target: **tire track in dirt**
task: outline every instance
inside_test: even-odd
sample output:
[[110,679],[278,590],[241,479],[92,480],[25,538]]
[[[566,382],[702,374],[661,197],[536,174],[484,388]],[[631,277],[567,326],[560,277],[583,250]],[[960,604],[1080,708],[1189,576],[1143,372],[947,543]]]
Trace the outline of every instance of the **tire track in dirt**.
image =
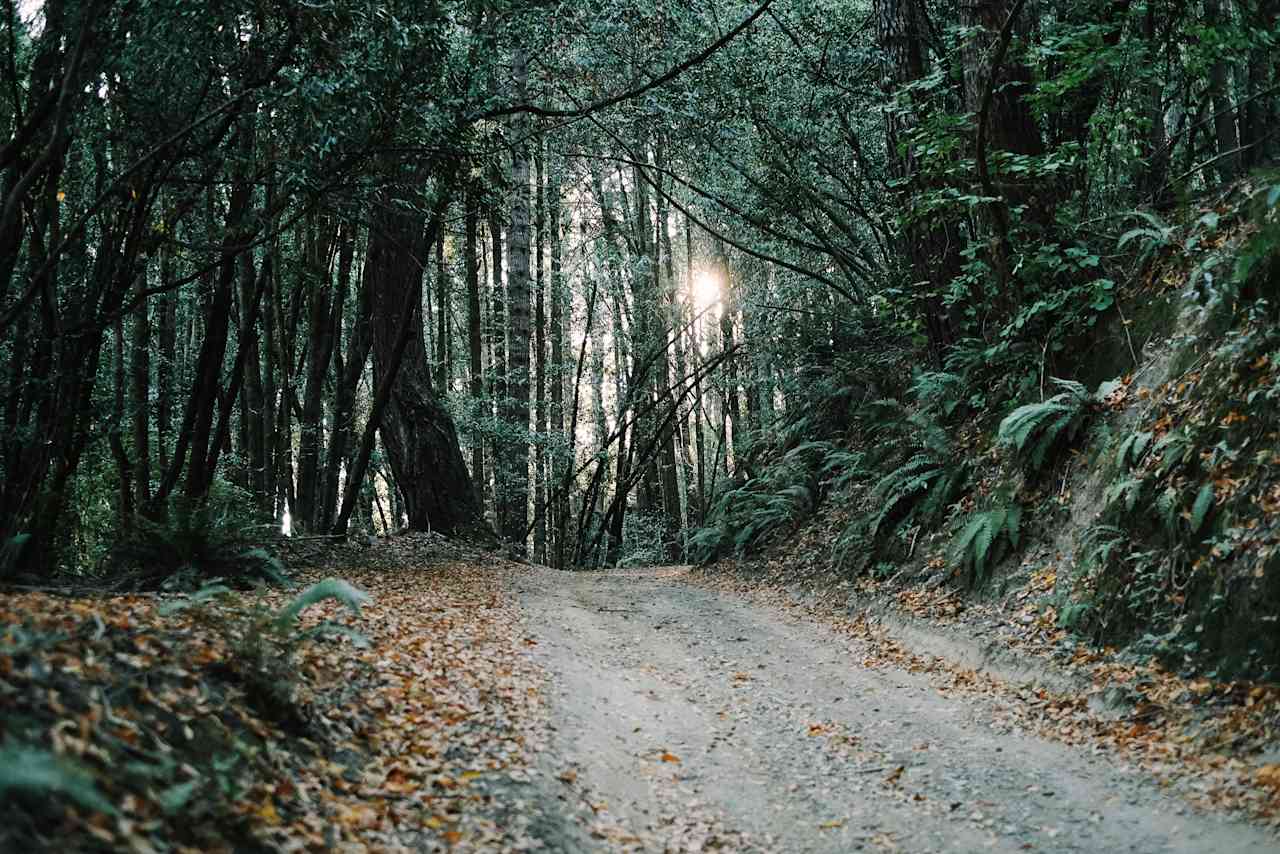
[[560,573],[542,569],[513,577],[529,629],[537,644],[531,654],[550,674],[551,749],[565,802],[588,816],[600,850],[680,851],[707,850],[830,852],[858,850],[947,851],[1276,851],[1275,839],[1255,827],[1192,812],[1183,801],[1158,790],[1143,773],[1081,750],[996,728],[990,703],[970,696],[941,696],[925,674],[861,665],[868,652],[859,640],[736,597],[679,583],[679,569],[606,573]]

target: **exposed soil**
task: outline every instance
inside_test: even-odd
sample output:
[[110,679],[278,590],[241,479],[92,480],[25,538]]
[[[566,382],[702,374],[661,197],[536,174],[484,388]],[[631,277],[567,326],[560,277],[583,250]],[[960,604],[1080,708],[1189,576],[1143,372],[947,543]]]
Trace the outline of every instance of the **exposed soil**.
[[[958,620],[948,593],[911,603],[916,622],[872,618],[840,608],[801,605],[785,588],[753,587],[733,575],[676,568],[568,574],[520,565],[424,535],[323,555],[326,565],[373,596],[358,618],[329,601],[308,612],[299,630],[329,619],[362,633],[364,646],[342,635],[301,644],[291,659],[250,657],[254,615],[273,613],[292,593],[231,595],[169,615],[159,606],[172,596],[76,597],[14,592],[0,602],[0,734],[75,763],[102,801],[73,803],[41,791],[0,799],[0,850],[187,850],[795,852],[898,851],[1226,852],[1279,851],[1280,766],[1273,757],[1277,714],[1273,687],[1237,688],[1145,674],[1143,701],[1092,710],[1099,679],[1134,684],[1136,668],[1082,661],[1059,680],[1026,681],[1046,666],[1034,643],[1019,635],[999,659],[966,660],[957,626],[991,638],[1004,636],[981,622]],[[953,640],[940,642],[925,614],[947,614]],[[263,704],[273,688],[290,690],[284,703]]]
[[588,823],[592,838],[556,836],[553,845],[568,850],[912,851],[1276,851],[1280,846],[1266,828],[1195,809],[1122,755],[1085,741],[1073,746],[1038,737],[1007,712],[1010,696],[960,690],[928,669],[885,658],[883,644],[747,598],[693,584],[685,568],[576,574],[537,569],[509,576],[519,595],[534,660],[550,673],[548,720],[554,731],[541,764],[560,789],[560,802]]

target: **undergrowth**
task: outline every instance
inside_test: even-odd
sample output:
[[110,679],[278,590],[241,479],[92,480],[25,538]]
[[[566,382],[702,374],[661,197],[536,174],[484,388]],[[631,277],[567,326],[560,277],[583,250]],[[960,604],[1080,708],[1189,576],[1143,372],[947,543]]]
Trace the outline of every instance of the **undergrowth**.
[[[9,850],[57,837],[60,826],[75,819],[73,809],[91,824],[119,816],[116,804],[154,803],[155,813],[137,843],[158,826],[168,827],[167,835],[194,849],[262,850],[241,827],[244,800],[254,789],[281,778],[273,728],[292,737],[292,750],[304,757],[322,749],[328,734],[312,722],[315,697],[302,695],[297,655],[304,645],[332,637],[363,640],[347,626],[329,621],[303,626],[299,615],[321,602],[336,601],[357,615],[367,596],[344,581],[329,579],[310,586],[283,605],[269,606],[261,595],[245,596],[213,582],[160,608],[155,621],[149,601],[130,596],[106,622],[88,605],[74,610],[57,627],[32,621],[0,624],[0,657],[9,684],[23,686],[23,693],[8,698],[0,722],[0,847]],[[67,665],[60,669],[43,665],[51,656]],[[128,838],[132,818],[117,832]],[[97,734],[91,743],[84,734],[91,726]],[[67,724],[84,718],[83,727]]]
[[[1045,376],[1050,352],[1068,352],[1056,336],[1089,311],[1107,311],[1117,290],[1085,306],[1050,305],[1033,320],[1052,333],[1038,355],[1019,343],[1018,327],[1033,318],[1016,316],[994,340],[961,339],[942,370],[918,370],[910,383],[880,384],[877,396],[855,373],[834,371],[827,383],[826,405],[801,406],[799,415],[786,415],[752,451],[754,477],[724,492],[689,544],[694,558],[703,562],[785,543],[787,535],[824,507],[843,522],[832,543],[831,567],[847,576],[898,569],[913,560],[970,586],[982,585],[1032,537],[1059,524],[1045,488],[1076,473],[1099,482],[1096,520],[1075,535],[1074,572],[1061,573],[1056,602],[1060,624],[1099,644],[1132,643],[1180,667],[1225,677],[1280,675],[1280,392],[1280,182],[1244,187],[1249,201],[1233,209],[1190,217],[1179,227],[1145,214],[1120,242],[1145,281],[1129,298],[1136,302],[1167,299],[1147,292],[1181,280],[1194,316],[1185,319],[1173,379],[1135,397],[1129,377],[1108,380],[1091,392],[1061,356],[1054,362],[1066,377]],[[1022,378],[993,381],[994,371]],[[915,556],[923,540],[929,553]]]

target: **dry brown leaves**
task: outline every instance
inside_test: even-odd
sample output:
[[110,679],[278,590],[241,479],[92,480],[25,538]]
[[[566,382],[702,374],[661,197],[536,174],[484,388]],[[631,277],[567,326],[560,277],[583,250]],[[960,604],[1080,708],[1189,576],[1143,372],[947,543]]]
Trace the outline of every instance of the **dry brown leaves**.
[[[525,850],[536,846],[519,817],[502,814],[502,789],[526,779],[539,728],[541,676],[521,653],[526,643],[515,606],[502,592],[500,574],[511,568],[446,565],[429,569],[365,570],[341,574],[374,597],[358,619],[331,602],[314,608],[303,617],[309,626],[323,619],[348,625],[370,640],[363,650],[344,638],[305,643],[293,662],[293,711],[267,706],[251,678],[236,670],[235,635],[218,630],[224,605],[162,617],[156,596],[68,599],[40,593],[7,594],[0,602],[0,702],[0,739],[20,738],[75,759],[92,773],[100,790],[120,812],[113,817],[70,805],[13,801],[0,808],[5,825],[0,844],[59,844],[69,849],[162,850],[234,850],[257,845],[283,850]],[[276,592],[263,603],[272,608],[286,598]]]

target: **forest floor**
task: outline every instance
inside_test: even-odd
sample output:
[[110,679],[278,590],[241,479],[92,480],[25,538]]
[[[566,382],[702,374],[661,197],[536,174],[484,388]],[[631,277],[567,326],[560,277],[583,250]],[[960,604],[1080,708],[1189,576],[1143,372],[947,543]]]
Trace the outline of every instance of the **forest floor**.
[[[241,594],[172,614],[161,607],[169,597],[12,592],[0,598],[0,735],[52,750],[91,778],[101,800],[17,796],[0,799],[0,850],[647,851],[1277,851],[1280,777],[1275,757],[1277,688],[1207,685],[1148,672],[1145,702],[1091,708],[1088,691],[1046,687],[912,648],[925,636],[839,608],[804,604],[780,588],[747,584],[732,575],[676,568],[568,574],[513,563],[417,534],[322,554],[300,580],[342,575],[373,596],[357,618],[331,602],[306,614],[304,626],[330,619],[362,633],[364,646],[341,637],[302,643],[284,660],[250,656],[254,615],[277,608],[290,593]],[[1121,684],[1134,675],[1099,661],[1098,680]],[[272,686],[289,688],[289,707],[267,701]]]

